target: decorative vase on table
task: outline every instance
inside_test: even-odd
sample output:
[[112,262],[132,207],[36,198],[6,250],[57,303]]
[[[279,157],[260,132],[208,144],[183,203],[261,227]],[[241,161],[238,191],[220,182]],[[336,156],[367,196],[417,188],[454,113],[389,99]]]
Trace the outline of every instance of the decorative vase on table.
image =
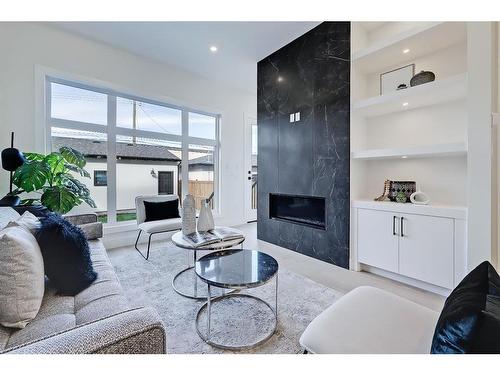
[[187,235],[196,232],[196,213],[195,202],[194,198],[191,194],[187,194],[182,204],[182,234]]
[[212,199],[202,199],[201,202],[201,207],[198,220],[197,228],[198,232],[203,232],[207,231],[215,229],[214,228],[214,221],[210,205],[210,200]]

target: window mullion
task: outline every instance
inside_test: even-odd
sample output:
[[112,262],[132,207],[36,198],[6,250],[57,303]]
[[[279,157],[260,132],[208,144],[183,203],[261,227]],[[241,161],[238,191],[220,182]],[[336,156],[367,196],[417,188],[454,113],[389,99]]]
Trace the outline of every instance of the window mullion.
[[107,208],[108,223],[112,224],[116,222],[116,193],[117,189],[116,182],[116,108],[116,96],[108,95],[108,99],[107,104],[108,104],[107,115],[107,135],[108,139],[107,144]]
[[189,193],[189,179],[188,181],[189,176],[188,172],[189,164],[189,147],[188,124],[188,111],[184,110],[182,112],[182,160],[181,164],[182,178],[181,176],[182,182],[182,186],[181,199]]

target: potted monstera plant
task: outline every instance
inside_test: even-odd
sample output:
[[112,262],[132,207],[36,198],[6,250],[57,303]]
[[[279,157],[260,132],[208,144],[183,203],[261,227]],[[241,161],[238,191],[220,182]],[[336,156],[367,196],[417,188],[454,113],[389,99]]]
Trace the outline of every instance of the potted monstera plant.
[[84,155],[72,148],[68,147],[61,147],[58,152],[53,152],[47,155],[35,153],[24,153],[26,162],[14,172],[13,179],[13,184],[18,188],[11,193],[17,195],[24,193],[36,193],[40,195],[38,198],[28,198],[21,201],[23,205],[41,204],[50,210],[62,214],[66,213],[74,207],[79,205],[84,202],[95,209],[95,203],[91,197],[90,192],[86,185],[76,178],[76,174],[90,179],[90,174],[84,169],[86,162]]

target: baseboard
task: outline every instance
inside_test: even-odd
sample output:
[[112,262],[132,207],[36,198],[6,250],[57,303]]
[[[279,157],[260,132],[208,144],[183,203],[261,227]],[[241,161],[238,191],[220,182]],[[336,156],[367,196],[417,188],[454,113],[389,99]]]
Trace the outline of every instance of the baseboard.
[[414,279],[398,274],[393,273],[389,271],[384,270],[374,267],[362,264],[360,264],[362,270],[368,272],[391,279],[409,285],[441,295],[447,297],[451,292],[451,290],[431,284],[418,280]]

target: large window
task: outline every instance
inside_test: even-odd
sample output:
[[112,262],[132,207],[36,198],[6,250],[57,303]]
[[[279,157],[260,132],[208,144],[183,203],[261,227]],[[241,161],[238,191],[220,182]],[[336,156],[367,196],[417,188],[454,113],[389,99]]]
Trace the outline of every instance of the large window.
[[171,105],[153,100],[131,96],[108,89],[94,87],[47,77],[47,124],[50,136],[50,149],[57,150],[62,146],[69,146],[83,153],[87,160],[86,168],[90,174],[90,178],[79,177],[88,187],[97,205],[96,212],[102,222],[112,223],[136,219],[135,197],[141,195],[176,194],[180,198],[189,192],[194,195],[197,208],[202,200],[215,193],[212,208],[218,207],[217,181],[218,137],[220,116]]

